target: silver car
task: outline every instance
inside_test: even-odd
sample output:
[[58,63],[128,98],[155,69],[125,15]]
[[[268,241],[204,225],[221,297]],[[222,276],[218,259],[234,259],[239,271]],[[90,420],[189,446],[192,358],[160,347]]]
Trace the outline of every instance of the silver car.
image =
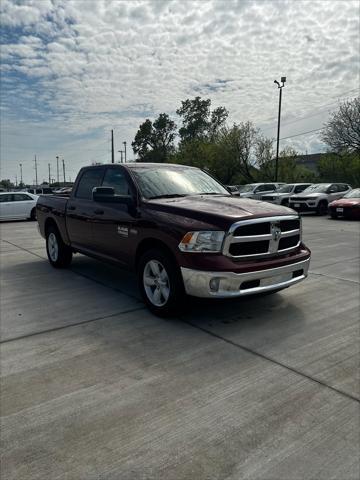
[[240,197],[261,200],[263,195],[274,192],[280,187],[280,183],[253,183],[239,187]]
[[271,194],[263,195],[261,200],[276,204],[288,206],[289,202],[289,198],[294,194],[300,193],[312,184],[310,183],[295,183],[291,184],[287,184],[282,186],[275,192]]

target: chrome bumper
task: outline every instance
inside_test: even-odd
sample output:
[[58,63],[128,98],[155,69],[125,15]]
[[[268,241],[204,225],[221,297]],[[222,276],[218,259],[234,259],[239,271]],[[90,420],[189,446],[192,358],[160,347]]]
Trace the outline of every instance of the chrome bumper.
[[289,265],[270,269],[237,274],[233,272],[212,272],[196,270],[181,267],[182,276],[186,293],[193,296],[207,298],[223,298],[236,297],[260,293],[285,288],[301,281],[307,278],[310,261],[310,257],[309,259]]

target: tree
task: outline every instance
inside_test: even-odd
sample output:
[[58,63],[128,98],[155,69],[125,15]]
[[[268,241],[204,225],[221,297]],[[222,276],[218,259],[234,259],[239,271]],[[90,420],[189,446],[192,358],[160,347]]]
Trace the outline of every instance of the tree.
[[355,153],[360,154],[360,96],[350,101],[346,101],[340,105],[338,111],[333,114],[330,120],[326,124],[323,132],[321,136],[322,140],[329,146],[331,151],[341,154],[346,153]]
[[8,179],[2,179],[0,182],[0,187],[6,190],[9,190],[13,188],[14,186],[14,184]]
[[189,99],[182,101],[181,106],[176,112],[182,119],[182,126],[179,130],[180,139],[182,143],[197,140],[207,141],[208,140],[212,140],[224,125],[228,116],[228,112],[225,107],[219,107],[211,112],[211,99],[202,99],[198,96],[193,99]]
[[176,125],[167,114],[161,113],[153,123],[148,118],[140,125],[132,145],[134,153],[138,155],[139,161],[143,162],[147,162],[151,161],[156,162],[165,162],[174,149],[174,141],[176,133]]
[[320,159],[317,167],[321,181],[328,182],[344,182],[348,183],[354,187],[360,187],[360,157],[357,153],[353,153],[340,156],[336,154],[330,154]]

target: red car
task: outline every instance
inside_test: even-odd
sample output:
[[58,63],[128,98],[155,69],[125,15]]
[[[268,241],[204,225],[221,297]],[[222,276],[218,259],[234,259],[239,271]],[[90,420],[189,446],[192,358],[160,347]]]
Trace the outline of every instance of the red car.
[[340,217],[356,219],[360,219],[360,188],[358,188],[350,191],[342,198],[334,201],[329,204],[329,213],[333,219]]

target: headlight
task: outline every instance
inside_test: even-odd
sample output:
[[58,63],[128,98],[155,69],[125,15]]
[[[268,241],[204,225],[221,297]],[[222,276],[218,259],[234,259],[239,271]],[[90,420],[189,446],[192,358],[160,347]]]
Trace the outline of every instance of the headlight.
[[200,252],[217,253],[221,251],[222,245],[224,239],[225,233],[224,231],[199,231],[197,232],[189,232],[184,236],[179,245],[179,249],[184,252]]

